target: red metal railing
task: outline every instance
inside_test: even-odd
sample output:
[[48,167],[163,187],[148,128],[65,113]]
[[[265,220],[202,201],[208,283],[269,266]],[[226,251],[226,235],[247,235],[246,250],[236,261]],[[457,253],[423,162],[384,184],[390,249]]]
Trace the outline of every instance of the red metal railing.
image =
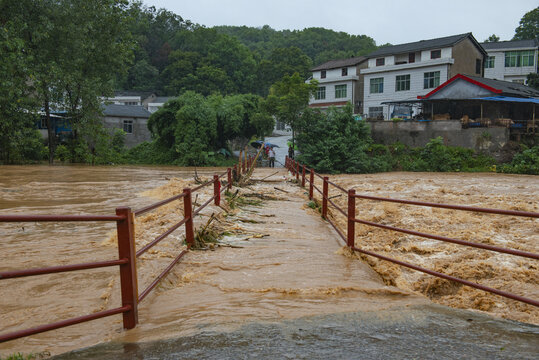
[[[121,294],[122,306],[116,308],[95,313],[5,334],[0,334],[0,343],[11,340],[113,315],[123,313],[123,328],[128,329],[135,327],[138,322],[138,305],[170,271],[187,252],[194,243],[194,231],[193,218],[213,201],[215,205],[220,206],[221,195],[224,191],[232,189],[233,171],[238,176],[246,173],[256,164],[251,157],[246,157],[238,164],[221,174],[214,175],[213,179],[192,189],[186,187],[182,193],[134,211],[127,207],[120,207],[116,209],[116,215],[0,215],[0,222],[76,222],[113,221],[117,222],[118,249],[119,255],[118,259],[97,262],[10,271],[0,273],[0,280],[22,277],[115,266],[120,266]],[[136,259],[164,239],[174,231],[185,224],[185,232],[187,249],[182,251],[139,295],[136,268]],[[184,203],[184,218],[136,252],[135,248],[134,227],[134,218],[142,215],[181,198]],[[194,211],[192,207],[192,193],[210,185],[213,184],[214,195]],[[222,186],[221,179],[227,177],[227,186]]]
[[113,266],[120,266],[120,276],[122,292],[122,306],[112,309],[31,328],[0,335],[0,342],[11,340],[63,327],[122,313],[124,328],[129,329],[134,327],[137,322],[136,287],[136,274],[132,218],[129,207],[116,208],[116,215],[107,216],[99,215],[0,215],[0,222],[74,222],[115,221],[117,225],[119,259],[98,262],[29,269],[4,272],[0,273],[0,280],[21,277],[98,268]]
[[[448,280],[454,281],[472,287],[539,307],[539,301],[485,286],[411,264],[356,247],[355,242],[355,224],[357,223],[426,238],[507,254],[534,259],[539,259],[539,254],[478,243],[470,242],[458,239],[415,231],[377,223],[356,218],[356,199],[361,199],[390,202],[404,204],[457,210],[532,218],[539,218],[539,213],[532,212],[496,209],[457,205],[453,205],[370,196],[356,194],[354,189],[347,190],[332,182],[327,177],[323,177],[301,164],[302,169],[301,176],[301,185],[305,187],[305,181],[309,182],[309,199],[313,199],[313,190],[317,190],[322,195],[322,217],[330,223],[347,245],[352,250],[422,272]],[[348,207],[347,212],[335,204],[328,195],[329,184],[348,195]],[[343,230],[339,229],[331,218],[327,216],[329,202],[336,210],[347,218],[346,236]],[[287,157],[285,163],[286,168],[299,180],[300,170],[300,163]],[[321,191],[315,184],[315,176],[320,178],[324,183]],[[307,171],[310,175],[308,180],[305,176]]]

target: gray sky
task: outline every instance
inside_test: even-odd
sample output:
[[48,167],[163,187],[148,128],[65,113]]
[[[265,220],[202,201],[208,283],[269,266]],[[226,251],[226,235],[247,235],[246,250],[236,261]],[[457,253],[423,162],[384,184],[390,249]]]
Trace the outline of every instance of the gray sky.
[[378,45],[385,43],[398,44],[468,32],[472,32],[476,39],[481,42],[494,33],[504,40],[510,40],[522,16],[539,5],[539,0],[345,0],[336,1],[322,0],[188,0],[143,0],[147,6],[163,7],[193,22],[210,27],[217,25],[230,25],[259,27],[267,24],[276,30],[289,29],[303,29],[309,27],[322,27],[357,35],[367,35],[373,38]]

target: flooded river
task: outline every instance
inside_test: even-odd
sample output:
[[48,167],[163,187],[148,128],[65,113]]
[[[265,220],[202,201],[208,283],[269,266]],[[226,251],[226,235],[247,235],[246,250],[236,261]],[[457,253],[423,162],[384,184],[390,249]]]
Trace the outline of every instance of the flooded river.
[[[213,250],[190,252],[139,306],[139,326],[124,332],[119,315],[0,344],[0,357],[16,352],[57,354],[100,343],[105,344],[59,357],[67,359],[154,358],[312,358],[353,357],[359,351],[366,358],[389,357],[400,349],[412,357],[435,358],[433,343],[450,359],[465,354],[474,357],[505,358],[533,358],[539,338],[536,309],[520,308],[517,319],[531,324],[496,320],[487,315],[436,306],[409,280],[424,281],[405,272],[393,273],[393,279],[376,263],[367,263],[344,254],[334,232],[307,204],[304,190],[287,182],[254,183],[240,191],[245,194],[264,195],[269,199],[253,202],[234,210],[225,206],[228,215],[219,217],[218,223],[225,235],[224,246]],[[0,214],[112,214],[117,206],[128,206],[135,209],[180,192],[184,187],[193,185],[193,170],[168,167],[0,167]],[[0,334],[120,306],[118,268],[100,269],[0,281]],[[113,259],[117,257],[114,223],[28,223],[24,224],[0,224],[0,271]],[[180,229],[140,258],[137,264],[140,293],[182,249],[184,231]],[[138,249],[182,218],[182,202],[137,218],[135,229]],[[472,174],[463,176],[471,183],[500,186],[497,180],[511,180],[527,194],[511,205],[537,211],[537,177],[495,177]],[[343,185],[360,187],[365,190],[382,190],[383,195],[395,195],[395,181],[415,182],[411,178],[417,174],[386,174],[339,178]],[[526,266],[535,277],[519,278],[514,291],[537,299],[537,268],[522,262],[513,266]],[[536,226],[521,228],[513,237],[527,233],[526,250],[537,252]],[[442,175],[421,174],[425,189],[435,188],[430,180],[444,182]],[[212,212],[223,212],[221,208],[209,207],[197,221],[198,226],[204,225]],[[193,201],[200,204],[210,197],[212,189],[208,186]],[[452,194],[458,174],[443,185],[444,191]],[[269,168],[255,171],[255,177],[262,178],[274,173]],[[197,173],[204,179],[221,169],[205,169]],[[374,216],[381,211],[395,217],[393,211],[374,208],[368,213]],[[267,180],[281,181],[286,174],[282,171]],[[505,189],[506,200],[514,195],[508,185]],[[360,228],[357,241],[369,238]]]

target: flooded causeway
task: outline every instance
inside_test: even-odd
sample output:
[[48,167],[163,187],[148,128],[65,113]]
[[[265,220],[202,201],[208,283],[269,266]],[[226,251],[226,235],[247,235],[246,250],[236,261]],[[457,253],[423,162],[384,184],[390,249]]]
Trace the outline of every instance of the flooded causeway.
[[[101,343],[97,347],[64,355],[58,359],[207,358],[239,358],[251,356],[287,358],[355,357],[358,351],[367,359],[388,356],[401,348],[410,357],[429,358],[436,342],[447,351],[447,358],[459,357],[459,342],[466,342],[470,357],[506,358],[519,354],[528,359],[539,339],[537,309],[522,307],[517,311],[496,297],[491,313],[504,318],[503,307],[520,317],[516,319],[530,324],[495,319],[488,315],[489,309],[471,306],[454,306],[476,309],[475,313],[433,305],[431,301],[446,303],[422,291],[421,284],[428,280],[402,270],[381,268],[381,264],[361,260],[344,252],[335,232],[307,203],[304,189],[285,181],[286,172],[282,170],[277,174],[242,189],[240,193],[267,197],[242,206],[219,217],[218,221],[225,234],[220,247],[188,253],[164,280],[139,306],[139,326],[124,332],[119,315],[0,344],[0,357],[17,352],[49,352],[53,355]],[[136,209],[172,195],[193,184],[193,169],[166,167],[0,167],[0,214],[112,214],[118,205]],[[0,281],[0,332],[4,333],[120,306],[118,268],[99,269]],[[48,223],[6,224],[0,224],[2,260],[0,271],[114,259],[117,255],[114,223]],[[471,189],[464,190],[472,204],[501,208],[519,207],[537,212],[538,178],[487,174],[443,174],[390,174],[342,176],[337,180],[346,188],[353,186],[362,191],[378,191],[379,195],[406,198],[416,194],[423,200],[430,193],[420,190],[421,184],[439,198],[442,190],[454,196],[464,188],[456,186],[457,177],[485,186],[475,194]],[[141,257],[137,263],[140,292],[164,269],[183,248],[184,232],[182,227]],[[183,217],[181,201],[137,218],[135,228],[138,249]],[[537,268],[524,262],[509,262],[509,267],[518,269],[513,291],[532,298],[538,298]],[[358,206],[358,214],[405,222],[411,219],[398,209]],[[379,250],[396,239],[360,228],[355,242]],[[521,226],[504,241],[523,239],[521,246],[537,253],[537,227]],[[486,190],[487,185],[497,189],[509,178],[521,194],[518,198],[507,185],[498,195],[511,203],[506,206]],[[421,259],[447,260],[447,249],[427,244],[432,253],[422,254]],[[211,205],[196,220],[196,226],[204,225],[212,213],[223,213],[223,209]],[[465,235],[464,219],[452,216],[451,227]],[[202,205],[213,193],[208,186],[193,201]],[[197,172],[204,180],[225,169],[204,169]],[[274,173],[274,169],[256,169],[254,177],[259,179]],[[418,212],[431,231],[438,221]],[[399,248],[413,249],[408,239],[400,239]],[[519,268],[527,266],[532,277],[522,277]],[[498,228],[512,228],[495,218]],[[469,300],[456,289],[464,305]],[[464,199],[447,197],[449,203]],[[383,246],[370,241],[376,236]],[[501,279],[512,279],[510,272]],[[482,224],[471,219],[473,226]]]

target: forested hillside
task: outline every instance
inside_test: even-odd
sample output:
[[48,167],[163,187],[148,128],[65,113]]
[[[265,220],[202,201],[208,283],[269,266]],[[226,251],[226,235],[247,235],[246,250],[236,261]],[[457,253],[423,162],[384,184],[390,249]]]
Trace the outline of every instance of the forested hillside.
[[297,72],[303,77],[307,77],[312,66],[334,58],[364,55],[376,49],[374,39],[364,35],[354,35],[321,28],[313,28],[292,31],[288,30],[277,31],[267,26],[259,28],[223,26],[210,28],[194,24],[178,15],[164,9],[149,8],[139,4],[133,4],[130,9],[131,17],[131,31],[137,41],[133,62],[126,75],[118,76],[116,88],[126,90],[156,91],[161,95],[175,96],[190,90],[206,95],[217,93],[224,95],[244,93],[251,93],[266,96],[270,86],[285,75]]

